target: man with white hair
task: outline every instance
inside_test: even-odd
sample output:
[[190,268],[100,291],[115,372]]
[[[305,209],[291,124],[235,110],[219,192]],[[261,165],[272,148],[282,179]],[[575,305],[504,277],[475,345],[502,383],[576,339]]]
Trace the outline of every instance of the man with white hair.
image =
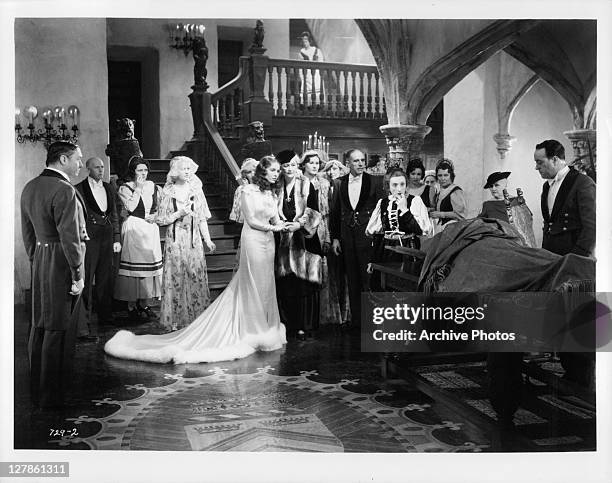
[[[98,335],[98,323],[112,322],[112,309],[113,253],[117,253],[121,250],[119,221],[116,205],[117,194],[112,185],[103,181],[105,167],[103,161],[97,157],[92,157],[85,162],[89,173],[88,177],[75,186],[81,194],[87,207],[87,229],[90,239],[86,242],[85,271],[86,279],[83,294],[84,310],[79,320],[78,337],[82,340],[96,340]],[[94,304],[98,315],[97,322],[92,315],[92,311]],[[94,280],[95,284],[95,305],[93,298],[93,290]]]

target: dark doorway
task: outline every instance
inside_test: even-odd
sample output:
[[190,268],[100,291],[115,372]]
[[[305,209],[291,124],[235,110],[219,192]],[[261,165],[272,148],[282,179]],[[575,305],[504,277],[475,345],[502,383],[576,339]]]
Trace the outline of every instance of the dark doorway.
[[224,40],[218,39],[218,85],[221,87],[230,81],[238,74],[239,68],[239,59],[243,51],[243,42],[234,40]]
[[115,120],[126,117],[135,121],[134,129],[136,138],[142,141],[142,125],[141,92],[141,63],[134,61],[114,61],[108,60],[108,86],[109,90],[108,99],[109,125],[109,132],[113,132],[115,128]]
[[127,117],[135,121],[135,136],[138,140],[142,151],[145,158],[159,158],[161,149],[160,138],[160,99],[159,76],[159,56],[157,50],[149,47],[109,46],[107,50],[108,54],[108,82],[109,86],[108,99],[110,132],[113,132],[116,119]]

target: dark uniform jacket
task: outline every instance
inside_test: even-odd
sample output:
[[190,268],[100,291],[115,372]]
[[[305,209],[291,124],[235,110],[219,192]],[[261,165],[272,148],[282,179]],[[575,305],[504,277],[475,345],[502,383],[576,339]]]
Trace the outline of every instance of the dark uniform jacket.
[[584,256],[592,256],[595,244],[596,229],[595,194],[595,184],[592,179],[570,168],[557,193],[552,211],[550,215],[547,200],[549,188],[549,182],[544,183],[541,198],[541,206],[544,223],[542,247],[552,252],[562,255],[573,253]]
[[73,301],[70,291],[72,280],[80,280],[84,275],[85,241],[87,237],[85,222],[86,209],[77,191],[60,173],[45,169],[41,175],[26,184],[21,197],[21,219],[23,240],[26,252],[32,264],[32,322],[34,327],[50,330],[66,330],[70,322],[71,305]]

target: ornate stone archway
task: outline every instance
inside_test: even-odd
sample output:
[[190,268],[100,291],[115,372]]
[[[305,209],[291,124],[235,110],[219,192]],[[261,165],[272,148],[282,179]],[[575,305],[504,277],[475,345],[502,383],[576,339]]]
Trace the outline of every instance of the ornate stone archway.
[[363,19],[356,21],[363,33],[373,53],[383,80],[389,124],[380,128],[387,138],[390,149],[391,162],[405,161],[419,153],[425,136],[431,129],[425,124],[429,115],[445,94],[469,73],[497,52],[507,47],[522,34],[538,25],[538,20],[403,20]]

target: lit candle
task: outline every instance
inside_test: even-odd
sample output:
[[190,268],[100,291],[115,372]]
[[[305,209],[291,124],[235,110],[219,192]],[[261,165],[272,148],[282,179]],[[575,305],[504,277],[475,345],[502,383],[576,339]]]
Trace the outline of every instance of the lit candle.
[[27,117],[29,120],[29,125],[33,125],[33,121],[37,116],[38,112],[36,107],[34,106],[27,106],[25,109],[25,113]]
[[312,135],[309,135],[308,138],[308,149],[310,149],[312,145],[311,143],[312,141]]
[[203,36],[205,30],[205,26],[203,25],[199,25],[199,30],[200,36]]
[[19,108],[15,108],[15,125],[20,125],[20,117],[21,111]]
[[80,113],[78,107],[74,105],[71,105],[68,109],[68,115],[71,117],[73,126],[78,126],[79,122],[79,115]]
[[51,107],[44,107],[42,111],[42,116],[44,120],[45,127],[50,126],[53,118],[53,112]]
[[53,109],[54,116],[58,123],[58,127],[61,127],[62,124],[64,124],[64,120],[65,112],[64,108],[60,106],[58,106]]

